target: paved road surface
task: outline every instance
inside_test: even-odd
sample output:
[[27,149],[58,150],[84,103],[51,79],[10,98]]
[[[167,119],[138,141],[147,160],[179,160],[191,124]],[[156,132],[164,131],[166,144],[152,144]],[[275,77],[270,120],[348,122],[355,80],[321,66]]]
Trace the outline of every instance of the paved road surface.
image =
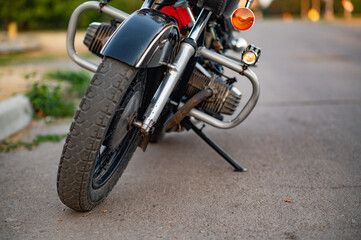
[[[245,123],[233,130],[223,131],[207,127],[206,132],[248,169],[248,173],[237,173],[193,133],[169,134],[162,143],[149,146],[147,153],[137,151],[123,177],[104,203],[90,213],[77,213],[62,205],[56,194],[55,179],[62,143],[45,143],[33,151],[22,150],[6,154],[0,154],[0,239],[361,239],[361,27],[357,25],[321,23],[316,24],[299,22],[287,23],[272,21],[257,23],[247,36],[249,41],[261,46],[263,50],[262,59],[256,71],[262,84],[262,94],[259,105]],[[52,126],[40,126],[33,128],[31,135],[39,133],[64,133],[69,128],[67,124]]]

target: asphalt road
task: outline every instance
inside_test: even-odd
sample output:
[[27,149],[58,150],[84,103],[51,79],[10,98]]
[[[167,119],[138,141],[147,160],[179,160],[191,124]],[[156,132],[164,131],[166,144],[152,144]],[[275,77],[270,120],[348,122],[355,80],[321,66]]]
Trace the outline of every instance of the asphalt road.
[[[89,213],[77,213],[62,205],[56,194],[56,171],[63,143],[44,143],[34,151],[23,150],[0,154],[0,239],[361,239],[361,24],[292,22],[269,21],[257,23],[252,31],[243,35],[251,42],[262,47],[262,58],[256,71],[262,86],[260,102],[249,118],[237,128],[227,131],[206,127],[205,132],[250,171],[246,173],[237,173],[211,149],[192,132],[168,134],[161,143],[149,146],[146,154],[138,150],[122,178],[104,203]],[[42,133],[67,133],[68,124],[40,125],[32,129],[29,137]],[[247,92],[247,87],[241,90]]]

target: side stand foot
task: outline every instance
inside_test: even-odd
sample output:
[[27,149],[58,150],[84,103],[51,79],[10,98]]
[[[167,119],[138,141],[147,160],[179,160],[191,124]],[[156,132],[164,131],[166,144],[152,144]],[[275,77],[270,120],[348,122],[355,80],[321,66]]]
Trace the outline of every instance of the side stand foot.
[[203,133],[201,129],[197,128],[188,118],[186,118],[182,121],[182,125],[187,129],[191,129],[199,136],[212,148],[225,159],[228,163],[234,167],[235,171],[245,172],[248,170],[247,169],[242,167],[234,160],[221,148],[214,142],[210,139]]

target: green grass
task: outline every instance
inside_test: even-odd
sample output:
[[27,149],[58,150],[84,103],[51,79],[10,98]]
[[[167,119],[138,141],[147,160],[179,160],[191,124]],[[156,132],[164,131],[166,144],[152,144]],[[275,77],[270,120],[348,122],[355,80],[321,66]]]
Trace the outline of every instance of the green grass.
[[62,56],[63,57],[49,55],[45,55],[33,56],[29,54],[17,53],[13,54],[5,55],[0,55],[0,65],[3,66],[16,65],[20,64],[27,63],[31,62],[32,63],[44,61],[54,60],[61,59],[65,59],[66,57],[66,55]]
[[[32,85],[32,87],[26,94],[29,98],[32,104],[36,116],[40,118],[44,117],[65,118],[74,115],[76,104],[83,95],[90,82],[90,73],[83,71],[58,70],[60,71],[52,71],[47,73],[42,76],[38,76],[37,72],[31,72],[23,76],[26,79],[36,79],[40,78],[40,80]],[[21,148],[32,149],[41,143],[46,142],[60,142],[67,134],[61,134],[59,135],[39,135],[33,140],[28,142],[20,141],[13,142],[9,141],[4,141],[0,142],[0,152],[9,152]]]
[[16,150],[20,148],[25,148],[29,150],[31,150],[35,147],[42,143],[47,142],[59,142],[66,137],[66,134],[55,134],[51,135],[38,135],[34,140],[26,142],[22,141],[18,141],[14,142],[4,141],[0,142],[0,152],[8,152]]
[[53,116],[51,117],[65,117],[70,116],[74,114],[75,107],[74,103],[66,101],[66,98],[60,85],[52,86],[47,85],[43,83],[34,83],[31,90],[26,94],[29,98],[37,117]]
[[[36,55],[38,54],[28,53],[17,53],[4,55],[0,55],[0,66],[18,65],[21,64],[28,63],[32,63],[48,61],[52,61],[69,59],[67,54],[64,51],[64,54],[60,55],[42,54]],[[95,57],[93,53],[87,52],[88,53],[84,53],[80,54],[81,57],[86,59],[90,59]]]
[[77,71],[65,70],[58,70],[60,71],[51,72],[47,72],[49,73],[45,74],[45,78],[56,80],[60,82],[64,81],[70,83],[72,87],[67,90],[71,94],[75,93],[77,97],[81,98],[84,94],[84,93],[88,86],[89,85],[90,75],[88,72],[83,71],[75,72]]
[[[90,73],[83,71],[59,70],[49,72],[41,76],[41,80],[33,84],[31,89],[26,94],[29,98],[32,104],[36,117],[45,117],[49,116],[57,118],[72,117],[75,111],[75,107],[84,93],[90,82]],[[23,76],[27,79],[38,77],[36,72],[32,72]]]

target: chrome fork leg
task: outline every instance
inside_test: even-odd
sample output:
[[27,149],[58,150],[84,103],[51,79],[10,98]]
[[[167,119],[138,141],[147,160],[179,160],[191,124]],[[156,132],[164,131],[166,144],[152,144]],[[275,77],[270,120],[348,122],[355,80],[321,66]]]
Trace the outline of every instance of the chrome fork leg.
[[159,116],[164,107],[167,102],[169,97],[178,81],[190,58],[194,55],[195,51],[194,47],[186,43],[182,43],[179,53],[176,58],[174,62],[170,67],[169,71],[158,88],[145,114],[145,119],[143,123],[141,131],[144,133],[149,133],[150,130],[154,125],[158,119]]
[[[195,54],[196,50],[192,44],[185,41],[181,44],[180,49],[176,57],[174,62],[169,67],[169,71],[158,88],[145,114],[145,118],[141,128],[141,132],[146,135],[148,134],[158,119],[172,92],[188,63],[191,57]],[[203,9],[198,18],[188,37],[190,39],[195,42],[196,42],[201,34],[207,23],[211,14],[208,10]]]

